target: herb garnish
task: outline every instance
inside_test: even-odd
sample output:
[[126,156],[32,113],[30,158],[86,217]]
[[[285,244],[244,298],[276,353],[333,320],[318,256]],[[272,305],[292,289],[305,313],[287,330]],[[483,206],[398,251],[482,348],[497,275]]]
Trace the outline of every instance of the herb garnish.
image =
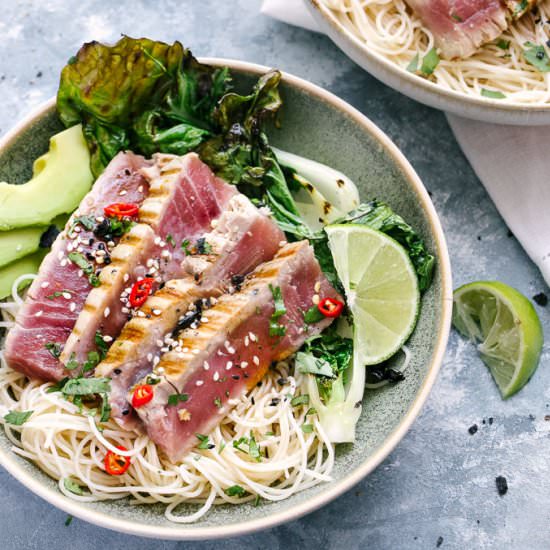
[[305,312],[304,317],[304,322],[307,324],[313,324],[319,322],[325,318],[319,309],[318,305],[314,305]]
[[303,424],[301,427],[303,433],[312,433],[313,431],[313,425],[311,424]]
[[61,290],[63,291],[56,291],[53,293],[45,297],[48,299],[52,300],[58,297],[59,297],[63,296],[64,293],[70,293],[72,292],[66,289]]
[[518,4],[516,6],[513,13],[513,16],[517,17],[518,16],[528,7],[528,0],[520,0],[522,1]]
[[189,248],[191,244],[189,240],[187,239],[186,239],[182,241],[181,246],[182,250],[184,251],[186,255],[191,255],[192,253]]
[[195,433],[195,435],[200,442],[198,446],[196,447],[199,449],[211,449],[215,447],[215,445],[211,444],[207,435],[199,434],[201,433]]
[[291,401],[290,403],[292,407],[294,407],[304,405],[309,405],[309,394],[302,394],[302,395],[294,397]]
[[414,57],[406,68],[407,71],[414,73],[420,76],[427,77],[432,74],[439,63],[440,59],[435,48],[432,48],[424,57],[419,68],[420,58],[418,52]]
[[72,352],[70,357],[65,366],[65,369],[69,370],[73,370],[77,368],[80,364],[76,361],[75,354],[76,353]]
[[19,426],[25,423],[33,413],[34,411],[31,410],[27,411],[12,411],[8,413],[4,416],[4,421],[10,425]]
[[71,233],[74,227],[78,224],[82,225],[85,229],[89,230],[93,230],[96,224],[96,220],[94,216],[87,215],[80,216],[74,217],[70,228],[69,233]]
[[46,342],[45,347],[50,353],[54,358],[58,359],[60,356],[62,351],[62,347],[61,344],[54,342]]
[[[262,456],[258,445],[252,432],[250,432],[250,437],[244,436],[236,440],[233,440],[233,447],[238,450],[248,455],[252,458],[254,458],[257,462],[261,462]],[[241,446],[245,444],[248,448],[248,451]]]
[[498,40],[495,45],[499,48],[503,50],[508,50],[511,42],[509,40],[505,40],[501,38],[501,39]]
[[527,61],[541,72],[550,72],[550,60],[544,46],[535,44],[531,42],[527,42],[523,45],[529,49],[524,50],[524,56]]
[[176,245],[174,237],[170,234],[167,234],[166,238],[166,242],[170,244],[173,247],[177,246]]
[[65,396],[81,396],[106,393],[110,392],[110,384],[111,380],[108,378],[88,378],[81,377],[77,378],[68,379],[66,383],[60,389]]
[[73,517],[72,515],[68,515],[64,523],[65,526],[67,527],[72,523]]
[[104,339],[103,340],[103,336],[100,331],[96,331],[94,339],[97,347],[100,358],[102,360],[105,358],[108,350],[108,346]]
[[188,394],[174,393],[176,394],[171,394],[168,398],[168,405],[174,406],[178,405],[178,403],[182,402],[186,402],[189,398]]
[[269,331],[269,336],[284,336],[286,333],[286,327],[278,322],[279,318],[286,314],[287,312],[280,287],[274,287],[270,284],[269,286],[274,300],[274,310],[270,318]]
[[238,485],[234,485],[230,487],[229,487],[223,491],[228,495],[228,496],[233,497],[233,496],[242,497],[246,494],[246,492],[244,488]]
[[221,408],[222,407],[222,403],[220,397],[216,397],[214,400],[214,404],[217,408]]
[[100,286],[99,278],[95,274],[93,265],[87,261],[85,257],[81,253],[75,252],[71,252],[68,256],[69,260],[75,264],[82,269],[85,274],[88,275],[88,279],[92,287],[96,287]]
[[80,496],[84,494],[84,492],[80,486],[71,478],[67,477],[63,479],[63,483],[65,488],[72,493]]
[[211,244],[207,242],[205,238],[203,237],[202,237],[196,240],[196,254],[203,255],[208,255],[212,254],[213,250]]
[[489,89],[482,88],[481,91],[481,96],[494,99],[502,99],[506,98],[506,95],[499,91],[487,90]]

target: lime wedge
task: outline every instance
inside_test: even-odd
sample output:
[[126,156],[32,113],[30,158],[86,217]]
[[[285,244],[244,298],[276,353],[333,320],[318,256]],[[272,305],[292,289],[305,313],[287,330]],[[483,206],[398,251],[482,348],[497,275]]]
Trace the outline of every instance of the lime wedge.
[[336,270],[345,290],[347,303],[351,310],[354,320],[354,347],[355,359],[365,366],[382,362],[398,351],[414,329],[419,309],[420,298],[416,273],[407,253],[401,245],[383,233],[365,226],[356,224],[332,225],[325,227]]
[[535,309],[528,299],[512,287],[497,281],[481,281],[464,285],[454,292],[453,325],[462,334],[478,343],[477,348],[482,359],[489,369],[503,397],[507,398],[519,391],[528,381],[537,367],[543,344],[543,334],[541,324]]

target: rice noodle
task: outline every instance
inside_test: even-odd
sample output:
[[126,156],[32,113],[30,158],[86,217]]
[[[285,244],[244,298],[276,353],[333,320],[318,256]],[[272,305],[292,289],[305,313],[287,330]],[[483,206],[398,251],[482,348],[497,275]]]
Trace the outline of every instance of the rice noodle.
[[[535,13],[530,12],[514,23],[500,36],[502,40],[511,42],[509,48],[504,51],[494,43],[484,45],[472,56],[466,59],[450,60],[441,59],[432,76],[433,80],[442,88],[480,97],[482,89],[501,92],[506,95],[505,101],[534,105],[544,105],[550,103],[550,73],[540,72],[524,59],[524,44],[529,41],[544,46],[550,37],[550,1],[541,1]],[[406,68],[417,53],[422,57],[434,46],[434,36],[402,0],[322,0],[344,27],[367,45],[370,50],[391,61],[402,68]]]
[[[315,414],[306,415],[306,407],[291,407],[290,398],[305,392],[306,378],[298,372],[292,375],[290,362],[281,362],[268,372],[262,383],[244,396],[208,437],[215,447],[211,449],[194,449],[179,464],[170,463],[147,436],[120,428],[113,419],[100,424],[94,412],[84,407],[82,412],[58,392],[47,393],[52,384],[31,380],[8,367],[0,350],[0,418],[15,453],[32,461],[48,475],[59,481],[59,490],[68,497],[81,502],[109,500],[129,497],[132,504],[164,503],[165,517],[178,524],[193,522],[204,516],[213,505],[225,503],[238,504],[260,498],[269,501],[282,500],[297,492],[331,479],[330,475],[334,464],[334,451],[322,429]],[[131,457],[132,465],[123,476],[111,476],[104,471],[103,460],[108,449]],[[11,327],[22,298],[17,292],[19,280],[14,285],[13,301],[0,303],[1,327]],[[252,433],[264,455],[260,462],[233,446],[233,442]],[[33,411],[32,416],[21,426],[5,425],[3,418],[8,411]],[[178,506],[183,503],[200,504],[198,509],[189,515],[178,514]],[[237,484],[248,493],[242,498],[227,495],[224,490]],[[71,492],[65,485],[65,478],[70,478],[83,488],[82,496]],[[313,430],[309,434],[302,431],[302,424],[313,424]],[[118,444],[127,447],[128,452],[117,450]],[[271,405],[272,399],[280,399],[276,407]],[[289,383],[279,384],[281,378]]]

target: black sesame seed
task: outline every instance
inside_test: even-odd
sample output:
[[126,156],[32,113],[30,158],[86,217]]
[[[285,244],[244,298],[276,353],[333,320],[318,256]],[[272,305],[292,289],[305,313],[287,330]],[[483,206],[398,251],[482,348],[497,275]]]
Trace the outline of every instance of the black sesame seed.
[[494,420],[494,418],[493,417],[489,417],[488,419],[489,425],[492,425]]
[[232,375],[232,379],[237,380],[241,379],[240,378],[240,376],[238,375]]
[[252,395],[251,400],[252,405],[255,405],[255,400],[253,396]]
[[279,404],[280,402],[280,398],[273,398],[270,403],[270,406],[275,406]]
[[284,385],[288,384],[288,379],[280,377],[277,381],[277,383],[280,385]]
[[506,478],[503,476],[497,476],[495,480],[498,493],[500,496],[504,496],[507,492],[508,490],[508,486]]
[[468,431],[470,435],[474,435],[478,430],[478,428],[477,424],[474,424],[468,428]]
[[244,374],[243,372],[243,377],[247,379],[248,377],[249,379],[249,374],[245,372]]
[[122,411],[123,416],[124,415],[128,415],[130,411],[127,409],[126,409]]
[[436,548],[439,548],[442,544],[444,540],[442,536],[439,536],[436,542]]
[[539,306],[544,307],[548,304],[548,299],[547,295],[543,292],[541,292],[533,296],[533,299]]
[[121,369],[117,368],[113,370],[114,374],[118,375],[121,374],[122,370],[121,372]]

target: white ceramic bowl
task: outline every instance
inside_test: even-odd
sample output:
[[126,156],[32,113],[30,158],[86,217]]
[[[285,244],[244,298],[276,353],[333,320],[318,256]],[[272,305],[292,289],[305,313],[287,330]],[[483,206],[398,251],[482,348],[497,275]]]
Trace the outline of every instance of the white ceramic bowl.
[[381,55],[371,50],[339,22],[332,11],[327,8],[321,0],[303,0],[316,21],[321,31],[327,35],[343,52],[359,65],[388,86],[420,102],[432,107],[467,118],[500,124],[533,126],[550,124],[550,105],[534,106],[516,103],[512,101],[470,96],[463,93],[444,89],[435,83],[415,75],[398,66]]

